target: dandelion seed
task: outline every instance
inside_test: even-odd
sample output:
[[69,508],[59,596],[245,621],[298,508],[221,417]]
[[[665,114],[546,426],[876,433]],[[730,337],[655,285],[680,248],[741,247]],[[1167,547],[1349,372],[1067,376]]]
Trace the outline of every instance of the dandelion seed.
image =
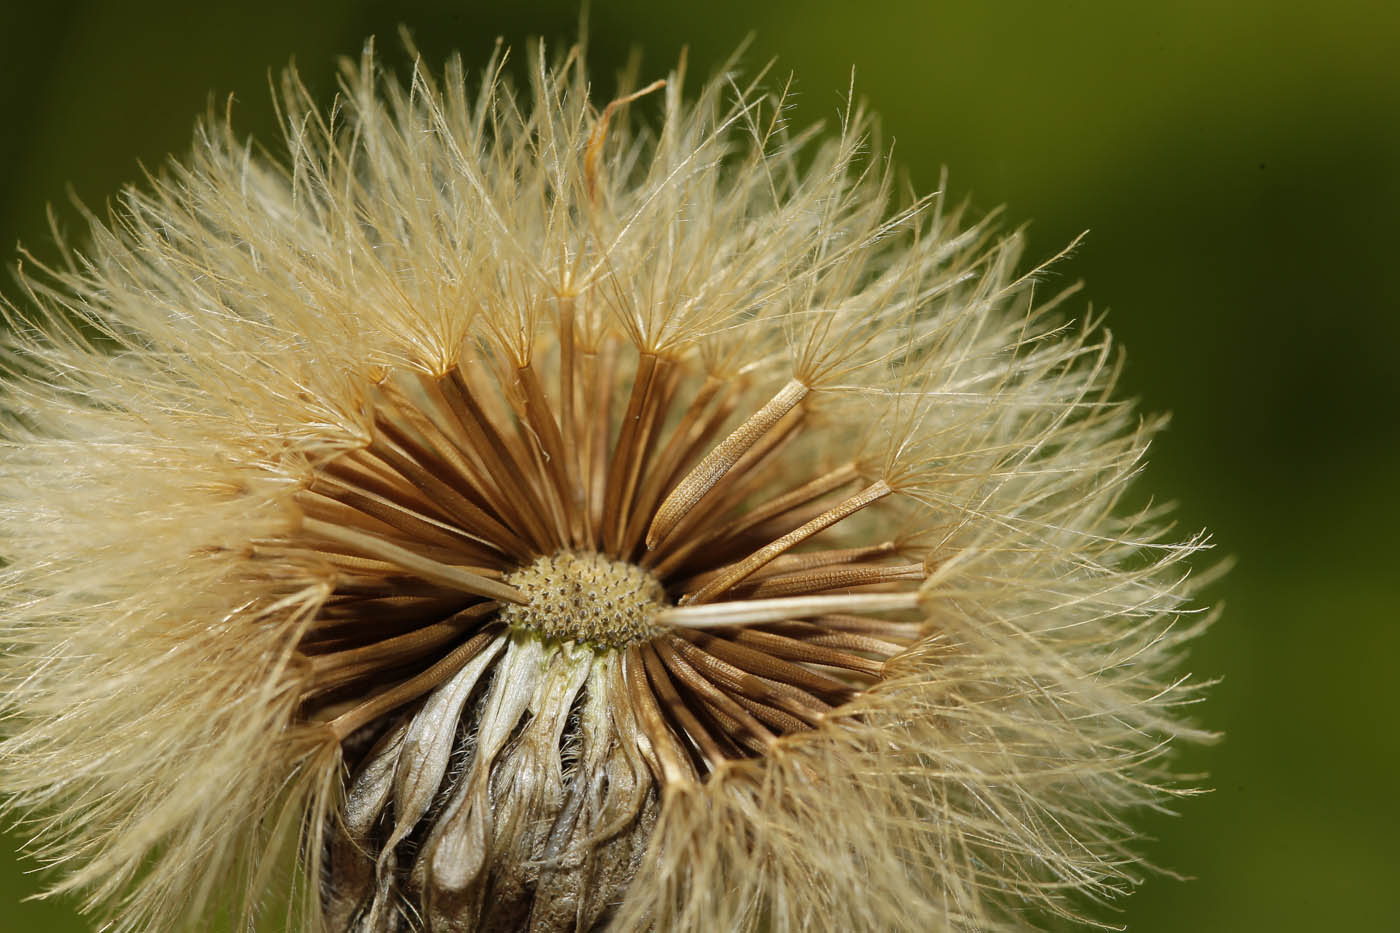
[[344,71],[341,103],[325,118],[291,75],[281,92],[291,159],[279,165],[211,118],[191,154],[92,225],[92,246],[53,267],[31,262],[23,280],[40,325],[13,314],[0,516],[6,642],[0,785],[33,824],[35,853],[117,931],[197,926],[219,913],[255,919],[287,887],[297,928],[343,930],[843,929],[986,930],[1020,926],[1120,894],[1139,872],[1124,814],[1171,792],[1170,741],[1198,737],[1177,714],[1199,691],[1176,672],[1180,646],[1195,632],[1182,562],[1201,542],[1167,543],[1159,512],[1124,513],[1119,503],[1155,428],[1112,399],[1116,360],[1101,330],[1065,326],[1016,269],[1021,244],[934,197],[899,208],[885,164],[869,152],[869,120],[853,109],[832,139],[787,130],[781,97],[717,80],[686,101],[683,72],[595,109],[576,54],[553,68],[537,57],[528,94],[510,92],[495,61],[476,85],[453,62],[440,85],[419,69],[408,89],[378,75],[371,53]]

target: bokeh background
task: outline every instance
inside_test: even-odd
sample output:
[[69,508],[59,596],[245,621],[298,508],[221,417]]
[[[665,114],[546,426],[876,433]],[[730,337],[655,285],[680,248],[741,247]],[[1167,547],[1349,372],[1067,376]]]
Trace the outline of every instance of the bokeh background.
[[[1130,349],[1124,387],[1149,410],[1173,410],[1176,420],[1155,447],[1146,488],[1177,502],[1182,534],[1207,525],[1237,568],[1209,594],[1228,608],[1192,658],[1197,674],[1224,678],[1198,716],[1227,740],[1185,754],[1186,769],[1209,773],[1213,794],[1145,820],[1150,858],[1194,881],[1150,876],[1114,919],[1134,931],[1397,930],[1393,886],[1400,878],[1398,599],[1400,312],[1400,6],[1392,2],[982,2],[712,0],[694,4],[593,0],[588,35],[601,100],[632,49],[644,49],[642,75],[663,74],[687,44],[694,73],[710,74],[750,32],[749,67],[777,58],[777,76],[797,73],[796,122],[836,118],[854,66],[856,90],[874,107],[916,187],[931,190],[947,166],[951,191],[983,211],[1007,203],[1009,223],[1030,222],[1031,258],[1047,258],[1086,228],[1090,236],[1057,275],[1087,281],[1087,295]],[[3,0],[0,10],[0,246],[8,266],[17,241],[48,255],[47,203],[70,229],[80,226],[65,191],[99,207],[122,184],[188,146],[193,116],[232,93],[237,125],[267,141],[277,138],[267,75],[295,57],[310,87],[329,101],[337,56],[356,53],[367,34],[393,53],[397,23],[407,24],[432,63],[459,48],[469,63],[483,61],[497,35],[519,48],[534,34],[564,46],[578,33],[576,2],[517,3],[242,0],[238,3]],[[18,902],[41,883],[12,857],[18,835],[0,853],[0,931],[84,930],[71,903]]]

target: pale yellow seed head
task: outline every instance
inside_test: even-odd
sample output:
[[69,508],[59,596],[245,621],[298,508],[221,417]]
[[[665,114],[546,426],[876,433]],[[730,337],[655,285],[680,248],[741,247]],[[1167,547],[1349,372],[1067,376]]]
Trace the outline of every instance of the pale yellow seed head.
[[1174,539],[1161,509],[1128,506],[1156,420],[1114,400],[1118,354],[1097,326],[1070,327],[1019,266],[1022,242],[935,195],[907,202],[857,105],[828,134],[788,128],[789,99],[728,75],[688,88],[683,69],[610,103],[590,86],[578,56],[532,63],[528,87],[510,89],[496,61],[475,81],[453,62],[440,80],[416,69],[408,86],[382,76],[369,49],[330,107],[284,81],[285,154],[273,157],[225,123],[203,125],[190,155],[123,198],[65,263],[25,265],[29,320],[0,353],[0,582],[0,787],[11,813],[34,819],[36,852],[113,932],[204,928],[213,916],[279,928],[271,906],[289,900],[298,931],[893,930],[981,933],[1090,914],[1140,876],[1128,814],[1174,794],[1173,743],[1208,738],[1182,719],[1201,688],[1180,673],[1182,646],[1203,627],[1184,562],[1204,541]]

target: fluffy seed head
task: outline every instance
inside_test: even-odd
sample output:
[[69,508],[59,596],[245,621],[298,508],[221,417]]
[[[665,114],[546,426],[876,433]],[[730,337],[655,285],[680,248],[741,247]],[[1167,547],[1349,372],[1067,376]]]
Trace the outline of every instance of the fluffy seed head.
[[533,60],[528,91],[512,91],[497,60],[474,82],[451,63],[441,84],[419,69],[407,87],[380,76],[368,51],[327,115],[289,75],[281,95],[288,154],[271,157],[209,118],[191,152],[91,224],[91,243],[23,273],[30,309],[11,312],[0,502],[4,738],[0,781],[56,880],[122,931],[195,926],[222,911],[254,920],[285,899],[299,928],[346,930],[836,929],[985,930],[1020,927],[1114,897],[1139,877],[1124,814],[1173,792],[1166,758],[1198,689],[1177,672],[1181,646],[1195,631],[1183,561],[1200,543],[1167,540],[1160,509],[1130,510],[1122,499],[1157,425],[1112,397],[1117,361],[1104,331],[1065,322],[1017,268],[1021,243],[933,197],[902,203],[863,114],[852,106],[834,133],[789,130],[782,98],[724,76],[686,97],[683,72],[605,104],[591,95],[578,56]]

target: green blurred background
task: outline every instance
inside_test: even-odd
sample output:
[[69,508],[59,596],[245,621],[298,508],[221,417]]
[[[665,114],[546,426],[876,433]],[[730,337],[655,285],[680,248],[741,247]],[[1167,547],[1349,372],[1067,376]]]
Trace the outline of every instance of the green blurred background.
[[[779,74],[797,73],[797,122],[834,117],[854,66],[858,92],[872,104],[918,189],[932,189],[946,164],[952,191],[984,211],[1006,202],[1011,224],[1030,220],[1031,257],[1045,259],[1085,228],[1091,235],[1058,275],[1088,280],[1087,295],[1130,349],[1124,387],[1150,410],[1173,410],[1176,420],[1154,448],[1149,491],[1178,501],[1182,534],[1206,525],[1239,566],[1211,592],[1228,610],[1193,655],[1197,674],[1224,678],[1199,716],[1228,740],[1186,755],[1186,768],[1209,772],[1214,793],[1146,823],[1152,860],[1196,880],[1149,878],[1116,919],[1135,931],[1399,930],[1391,885],[1400,882],[1397,727],[1397,447],[1400,207],[1400,9],[1394,2],[979,3],[721,0],[673,6],[639,0],[594,0],[590,28],[593,70],[604,92],[633,47],[645,50],[643,75],[662,74],[688,44],[695,73],[708,74],[752,31],[751,67],[777,57]],[[470,63],[483,61],[497,35],[518,47],[534,33],[563,45],[576,34],[576,3],[331,2],[5,2],[0,14],[0,244],[48,251],[45,203],[76,229],[65,186],[93,205],[188,143],[193,119],[213,94],[236,96],[236,123],[264,140],[276,139],[267,73],[295,57],[312,89],[329,101],[335,60],[375,33],[393,51],[396,24],[409,24],[432,63],[459,48]],[[15,903],[39,883],[7,854],[0,857],[0,930],[83,930],[69,903]]]

